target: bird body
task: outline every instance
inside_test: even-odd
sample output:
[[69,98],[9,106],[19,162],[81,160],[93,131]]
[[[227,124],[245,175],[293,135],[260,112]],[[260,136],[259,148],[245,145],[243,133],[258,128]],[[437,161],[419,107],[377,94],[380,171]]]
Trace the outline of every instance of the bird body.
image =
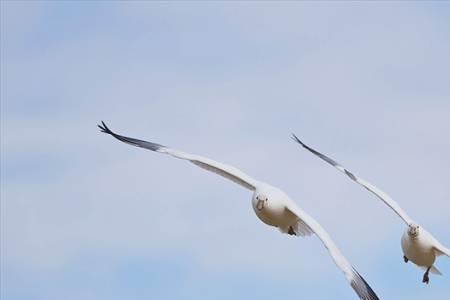
[[255,200],[258,195],[252,197],[252,205],[255,213],[260,220],[264,223],[268,225],[280,228],[288,221],[283,221],[284,211],[284,206],[281,200],[276,198],[269,194],[271,201],[269,202],[268,200],[264,201],[264,204],[260,204],[262,200]]
[[433,247],[433,240],[431,235],[426,231],[422,228],[420,228],[420,233],[417,234],[417,236],[411,236],[408,228],[403,234],[401,240],[401,246],[404,254],[406,258],[414,263],[419,266],[424,267],[428,267],[433,265],[437,256]]
[[268,225],[276,227],[280,229],[294,225],[297,221],[295,217],[292,214],[288,216],[286,209],[287,205],[287,196],[283,192],[278,189],[264,183],[263,187],[257,189],[254,193],[252,199],[252,206],[257,217],[264,223]]

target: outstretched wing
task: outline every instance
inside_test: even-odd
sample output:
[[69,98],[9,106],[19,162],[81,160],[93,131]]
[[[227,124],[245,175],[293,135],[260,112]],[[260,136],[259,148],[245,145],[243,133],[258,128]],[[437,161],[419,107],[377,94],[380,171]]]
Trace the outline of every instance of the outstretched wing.
[[293,139],[302,146],[309,151],[322,159],[333,166],[340,171],[346,175],[352,180],[356,182],[361,185],[369,191],[374,194],[384,202],[388,206],[399,216],[402,218],[407,225],[413,223],[413,221],[399,205],[388,195],[373,185],[363,179],[358,177],[346,169],[341,165],[337,162],[325,155],[319,152],[305,144],[293,133]]
[[367,300],[379,300],[376,294],[360,274],[356,271],[342,254],[324,229],[310,216],[294,204],[291,201],[286,209],[297,216],[307,227],[309,229],[318,236],[336,264],[343,272],[347,280],[358,295],[360,299]]
[[203,157],[182,152],[156,143],[141,140],[120,135],[115,133],[109,129],[102,120],[102,125],[98,125],[102,132],[106,133],[123,142],[134,146],[144,148],[153,151],[167,154],[180,159],[187,160],[200,167],[207,170],[222,176],[250,190],[254,191],[258,182],[241,171],[231,166]]
[[449,249],[444,246],[439,242],[438,242],[435,238],[433,242],[434,246],[435,251],[438,256],[442,255],[446,255],[446,256],[450,257],[450,249]]

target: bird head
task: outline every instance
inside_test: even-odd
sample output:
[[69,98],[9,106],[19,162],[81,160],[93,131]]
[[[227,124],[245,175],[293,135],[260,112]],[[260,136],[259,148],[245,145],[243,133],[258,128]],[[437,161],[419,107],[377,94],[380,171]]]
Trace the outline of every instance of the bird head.
[[412,237],[416,237],[419,233],[419,225],[411,223],[411,224],[408,225],[408,235]]
[[256,202],[256,203],[255,207],[259,210],[265,209],[264,208],[268,200],[267,196],[263,194],[257,194],[255,198]]

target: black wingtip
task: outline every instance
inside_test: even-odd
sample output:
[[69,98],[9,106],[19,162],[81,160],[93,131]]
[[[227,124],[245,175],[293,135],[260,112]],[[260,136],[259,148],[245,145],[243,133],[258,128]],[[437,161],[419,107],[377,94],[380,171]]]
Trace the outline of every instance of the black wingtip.
[[113,133],[107,126],[104,122],[105,121],[101,121],[102,125],[98,124],[97,126],[100,128],[101,132],[108,134],[113,134]]
[[[354,269],[353,269],[356,279],[356,280],[351,283],[351,284],[353,288],[357,293],[360,298],[364,300],[380,300],[376,294],[362,276]],[[364,285],[364,289],[361,288],[362,285]]]
[[121,141],[125,143],[133,145],[137,147],[140,147],[148,149],[153,151],[157,151],[162,148],[168,148],[164,146],[156,143],[150,142],[145,141],[120,135],[110,130],[103,120],[102,122],[101,120],[101,126],[100,124],[96,125],[100,128],[101,132],[108,134]]
[[300,144],[304,147],[306,147],[306,143],[305,145],[293,132],[291,138],[296,142]]

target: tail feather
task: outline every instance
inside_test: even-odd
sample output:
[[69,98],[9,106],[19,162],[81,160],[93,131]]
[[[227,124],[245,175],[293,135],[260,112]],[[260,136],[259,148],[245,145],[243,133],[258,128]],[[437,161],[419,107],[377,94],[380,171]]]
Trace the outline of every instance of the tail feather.
[[[431,272],[433,274],[438,275],[442,275],[442,273],[434,266],[431,267],[429,272]],[[422,269],[426,271],[429,268],[425,267],[421,267]]]
[[353,270],[353,277],[351,280],[351,285],[352,287],[358,295],[360,299],[365,300],[379,300],[378,296],[375,293],[369,285],[361,275],[354,269]]
[[434,266],[432,266],[430,270],[431,273],[438,275],[442,275],[442,273]]

